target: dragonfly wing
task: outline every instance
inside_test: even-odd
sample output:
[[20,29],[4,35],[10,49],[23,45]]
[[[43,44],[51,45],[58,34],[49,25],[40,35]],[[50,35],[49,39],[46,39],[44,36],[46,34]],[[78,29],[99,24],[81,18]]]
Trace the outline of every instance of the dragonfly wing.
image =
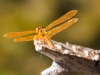
[[61,17],[50,24],[44,29],[47,30],[53,27],[53,26],[57,26],[56,25],[61,23],[69,19],[74,16],[77,12],[77,10],[74,10],[70,11]]
[[36,33],[36,31],[34,30],[29,30],[31,31],[27,31],[17,32],[12,32],[4,34],[3,38],[4,37],[13,38],[15,37],[22,36],[34,33]]
[[79,19],[76,18],[74,18],[70,20],[59,26],[53,29],[48,32],[48,35],[50,38],[57,33],[64,30],[65,29],[74,23]]
[[13,41],[16,42],[20,42],[29,41],[33,41],[36,35],[32,35],[32,36],[20,37],[14,38]]
[[44,36],[43,39],[51,48],[54,48],[54,46],[49,37],[48,36]]

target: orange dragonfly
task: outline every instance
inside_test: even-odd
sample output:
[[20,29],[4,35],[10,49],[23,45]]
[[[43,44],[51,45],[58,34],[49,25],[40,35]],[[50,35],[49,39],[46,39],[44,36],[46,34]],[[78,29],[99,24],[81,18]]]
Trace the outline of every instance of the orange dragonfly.
[[[70,20],[66,22],[65,21],[69,19],[74,16],[77,12],[77,10],[72,10],[70,11],[61,17],[50,24],[46,27],[45,28],[41,27],[36,28],[36,30],[32,30],[19,32],[12,32],[4,34],[3,38],[4,37],[10,38],[14,38],[13,41],[16,42],[30,41],[37,40],[41,40],[48,44],[51,48],[54,48],[54,46],[52,42],[50,40],[51,37],[57,33],[64,30],[65,29],[70,26],[78,20],[77,18],[73,18]],[[59,24],[61,24],[61,25],[57,27],[53,27]],[[63,23],[64,21],[66,23]],[[51,29],[52,28],[54,29]],[[35,33],[37,34],[34,34]]]

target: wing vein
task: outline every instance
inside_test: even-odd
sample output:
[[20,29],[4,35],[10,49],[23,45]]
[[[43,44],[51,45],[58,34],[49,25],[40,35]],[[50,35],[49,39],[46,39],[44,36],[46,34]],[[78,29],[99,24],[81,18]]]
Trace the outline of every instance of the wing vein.
[[57,33],[62,31],[70,26],[78,20],[77,18],[74,18],[70,20],[59,26],[53,29],[48,32],[48,35],[50,38]]
[[18,42],[29,41],[33,41],[35,36],[37,35],[32,35],[32,36],[20,37],[14,38],[13,40],[14,42]]
[[3,37],[13,38],[16,37],[27,35],[29,34],[36,33],[36,31],[34,30],[29,30],[31,31],[26,31],[18,32],[14,32],[6,33]]
[[70,11],[58,19],[49,24],[45,29],[46,31],[53,27],[54,26],[55,26],[69,19],[74,16],[77,12],[77,10],[73,10],[71,11]]

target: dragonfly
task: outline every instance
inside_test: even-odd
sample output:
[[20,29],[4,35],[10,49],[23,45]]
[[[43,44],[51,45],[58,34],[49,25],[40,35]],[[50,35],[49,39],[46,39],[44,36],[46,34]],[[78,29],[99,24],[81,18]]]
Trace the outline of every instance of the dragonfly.
[[[71,18],[79,11],[75,10],[72,10],[70,11],[58,19],[49,24],[48,26],[44,28],[40,26],[37,28],[35,29],[37,30],[33,30],[18,32],[11,32],[4,34],[4,36],[2,37],[13,38],[14,43],[15,42],[19,42],[30,41],[40,40],[44,42],[49,46],[52,48],[54,48],[54,44],[52,43],[50,39],[51,37],[59,32],[63,31],[64,30],[73,24],[79,19],[75,18]],[[60,26],[57,26],[58,25]],[[56,26],[58,27],[55,27]]]

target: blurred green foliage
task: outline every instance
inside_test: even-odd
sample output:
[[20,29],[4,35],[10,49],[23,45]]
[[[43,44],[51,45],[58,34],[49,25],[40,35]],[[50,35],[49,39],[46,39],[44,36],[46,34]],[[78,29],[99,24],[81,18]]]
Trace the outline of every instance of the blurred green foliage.
[[0,0],[0,75],[40,75],[40,72],[46,68],[51,64],[51,60],[43,55],[39,54],[41,53],[36,52],[34,47],[33,42],[26,42],[16,43],[12,41],[12,39],[3,38],[3,35],[8,32],[18,32],[28,30],[35,30],[36,27],[41,26],[45,27],[46,26],[50,23],[56,19],[57,19],[63,15],[67,12],[71,10],[75,9],[79,11],[75,17],[76,17],[80,20],[73,25],[67,29],[55,35],[52,39],[65,43],[67,41],[73,44],[76,44],[93,48],[98,49],[100,49],[100,8],[100,1],[98,0],[93,1],[91,0]]

